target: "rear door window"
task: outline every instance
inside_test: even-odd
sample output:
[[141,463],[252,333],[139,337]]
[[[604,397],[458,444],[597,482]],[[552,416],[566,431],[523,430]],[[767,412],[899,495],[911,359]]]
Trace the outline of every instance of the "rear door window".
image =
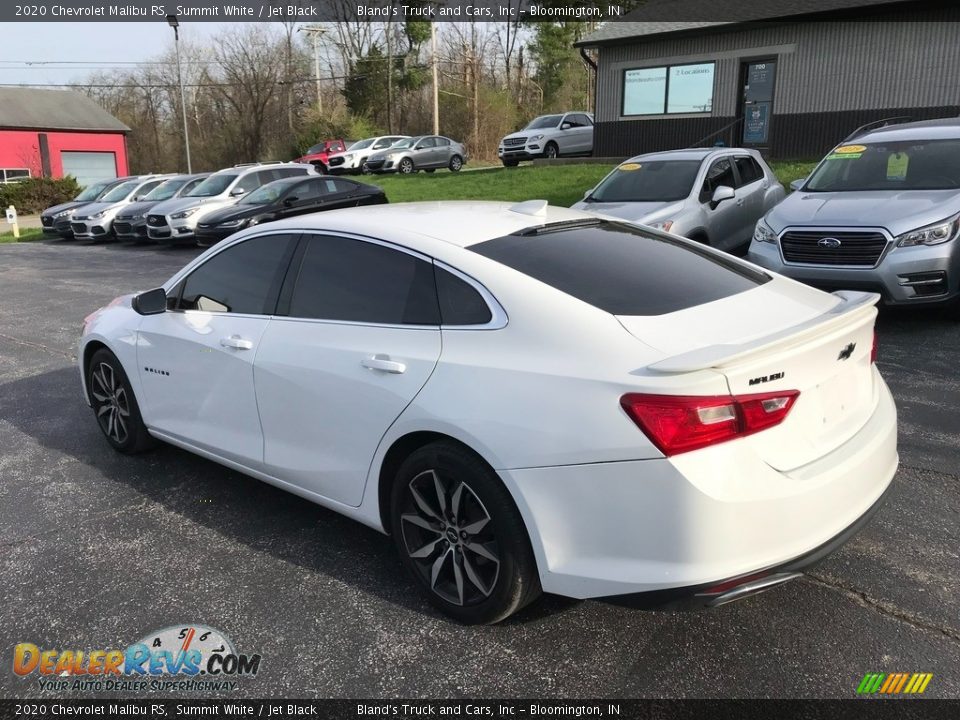
[[762,179],[764,173],[754,158],[747,156],[738,156],[735,160],[736,165],[740,178],[740,185],[747,185]]
[[611,314],[629,316],[655,316],[678,311],[725,298],[752,289],[769,281],[769,276],[730,259],[715,255],[693,243],[651,236],[632,226],[611,222],[598,222],[581,226],[541,230],[535,234],[514,234],[473,245],[469,249],[512,268]]
[[406,325],[440,325],[440,314],[432,263],[398,250],[374,243],[335,236],[309,237],[290,300],[289,315],[293,317],[377,324]]

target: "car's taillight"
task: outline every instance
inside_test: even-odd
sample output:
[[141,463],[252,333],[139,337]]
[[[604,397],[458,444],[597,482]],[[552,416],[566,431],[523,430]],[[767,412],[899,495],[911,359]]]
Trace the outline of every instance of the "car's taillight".
[[874,330],[873,335],[872,345],[870,359],[872,363],[876,363],[878,354],[878,342],[876,330]]
[[785,419],[800,394],[797,390],[735,396],[674,396],[643,394],[626,394],[621,399],[621,405],[635,423],[665,455],[670,456],[716,444],[755,433],[777,425]]

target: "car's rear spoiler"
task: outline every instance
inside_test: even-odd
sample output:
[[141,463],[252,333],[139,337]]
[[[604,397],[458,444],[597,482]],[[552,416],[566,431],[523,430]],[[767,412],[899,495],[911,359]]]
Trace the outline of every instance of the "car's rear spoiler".
[[707,346],[666,358],[650,365],[648,369],[663,373],[684,373],[730,365],[747,357],[788,341],[802,343],[814,335],[820,335],[855,320],[855,314],[877,313],[873,307],[880,299],[880,294],[851,291],[838,291],[832,294],[841,300],[826,313],[772,334],[739,344],[722,344]]

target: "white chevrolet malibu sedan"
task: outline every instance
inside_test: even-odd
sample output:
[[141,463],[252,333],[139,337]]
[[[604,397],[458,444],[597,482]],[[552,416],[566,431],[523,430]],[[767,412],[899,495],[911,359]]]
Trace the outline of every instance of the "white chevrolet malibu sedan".
[[697,243],[644,227],[532,201],[517,205],[483,202],[413,203],[332,211],[245,230],[196,258],[160,288],[118,299],[87,317],[78,353],[84,393],[108,442],[120,452],[136,452],[160,439],[302,496],[392,535],[404,564],[428,598],[447,614],[470,624],[502,620],[546,591],[577,598],[606,598],[627,603],[718,605],[788,581],[851,537],[878,508],[897,468],[895,404],[874,363],[875,294],[821,292]]

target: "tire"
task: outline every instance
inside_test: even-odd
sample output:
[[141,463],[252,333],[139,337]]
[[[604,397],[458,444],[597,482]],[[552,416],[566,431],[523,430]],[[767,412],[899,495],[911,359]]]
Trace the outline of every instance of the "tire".
[[520,164],[518,160],[502,160],[503,166],[509,168],[516,167]]
[[458,155],[454,155],[449,162],[449,170],[452,172],[458,172],[462,169],[463,165],[463,161],[462,157]]
[[328,173],[328,170],[325,164],[321,162],[314,162],[310,164],[312,164],[318,174],[324,175]]
[[366,158],[363,158],[360,162],[360,175],[369,175],[373,173],[369,168],[366,163]]
[[559,158],[559,151],[558,146],[552,141],[547,143],[544,150],[544,157],[550,159]]
[[401,466],[393,483],[390,516],[394,540],[402,562],[431,603],[445,614],[465,624],[491,624],[501,621],[536,599],[542,593],[534,557],[522,518],[512,498],[500,480],[484,461],[461,446],[446,442],[436,442],[416,450]]
[[398,173],[403,174],[412,174],[415,172],[415,168],[413,162],[410,158],[402,158],[398,164]]
[[157,442],[148,432],[142,420],[138,405],[128,378],[116,356],[105,348],[94,353],[87,368],[87,389],[97,422],[107,441],[116,450],[125,454],[134,454],[155,446]]

